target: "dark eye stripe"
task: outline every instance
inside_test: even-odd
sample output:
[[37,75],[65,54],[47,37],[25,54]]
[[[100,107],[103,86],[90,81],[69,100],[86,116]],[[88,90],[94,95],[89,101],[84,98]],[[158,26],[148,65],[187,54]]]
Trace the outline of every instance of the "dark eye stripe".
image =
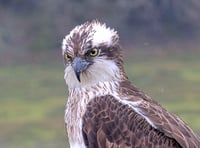
[[89,55],[92,51],[94,49],[90,49],[86,51],[88,52],[85,53],[85,55]]
[[107,54],[104,52],[100,52],[99,56],[105,56]]

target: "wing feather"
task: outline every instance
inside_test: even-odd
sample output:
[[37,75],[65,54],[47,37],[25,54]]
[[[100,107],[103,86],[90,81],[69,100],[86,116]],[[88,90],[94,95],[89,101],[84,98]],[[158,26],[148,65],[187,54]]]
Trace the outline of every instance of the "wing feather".
[[109,147],[115,148],[124,147],[122,148],[141,147],[181,147],[178,142],[174,139],[166,135],[162,132],[152,127],[141,115],[136,112],[128,105],[121,102],[114,97],[110,95],[105,96],[97,97],[93,99],[88,103],[86,111],[83,117],[83,135],[86,146],[90,148],[111,148]]
[[131,85],[129,81],[121,83],[119,91],[120,93],[120,99],[110,95],[103,96],[97,97],[93,99],[88,103],[86,111],[83,117],[83,135],[85,143],[89,148],[99,147],[100,148],[117,148],[121,147],[125,148],[132,147],[188,147],[195,148],[200,146],[200,140],[199,136],[194,133],[190,127],[174,114],[170,113],[156,102],[151,99],[151,98],[135,87]]
[[172,113],[170,113],[159,105],[151,102],[144,101],[137,107],[140,108],[142,110],[145,115],[155,126],[158,130],[162,132],[167,136],[174,138],[181,146],[186,147],[196,147],[200,146],[200,140],[198,136],[198,135],[195,134],[190,127],[179,118],[175,115]]

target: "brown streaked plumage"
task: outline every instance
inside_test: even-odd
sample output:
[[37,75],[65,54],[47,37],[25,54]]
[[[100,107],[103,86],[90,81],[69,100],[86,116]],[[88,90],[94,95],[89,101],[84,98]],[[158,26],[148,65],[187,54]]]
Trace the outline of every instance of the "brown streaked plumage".
[[154,128],[141,116],[132,110],[132,108],[125,105],[116,100],[113,96],[109,95],[105,95],[107,96],[102,96],[94,98],[93,100],[88,103],[87,108],[85,114],[83,118],[83,135],[87,147],[143,147],[151,145],[153,147],[181,147],[179,143],[174,139],[170,137],[165,136],[165,134],[159,130]]
[[96,20],[95,20],[76,27],[64,38],[62,47],[65,65],[65,81],[68,86],[69,94],[68,100],[65,112],[65,122],[69,140],[70,147],[75,148],[81,147],[96,148],[116,148],[147,147],[157,148],[162,147],[174,147],[193,148],[200,147],[200,139],[198,135],[194,133],[190,127],[174,114],[169,112],[139,89],[130,83],[124,71],[123,62],[121,52],[121,48],[118,42],[119,38],[117,32]]

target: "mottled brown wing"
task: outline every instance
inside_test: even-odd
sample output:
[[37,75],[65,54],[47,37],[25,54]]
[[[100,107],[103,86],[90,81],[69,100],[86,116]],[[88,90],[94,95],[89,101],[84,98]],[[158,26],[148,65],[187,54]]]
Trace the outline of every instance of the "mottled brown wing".
[[136,106],[135,106],[140,113],[141,114],[147,118],[156,128],[158,130],[168,136],[174,139],[183,147],[191,148],[195,148],[200,147],[200,137],[192,131],[192,129],[185,123],[182,120],[172,113],[170,113],[156,102],[152,100],[149,96],[146,95],[140,90],[136,87],[132,85],[131,85],[130,81],[122,81],[120,85],[120,92],[123,98],[130,102],[138,101],[138,100],[142,101],[137,108]]
[[142,114],[148,118],[150,122],[152,122],[158,130],[162,132],[166,135],[170,137],[175,139],[182,147],[192,148],[196,148],[200,147],[200,139],[198,135],[194,133],[192,129],[185,123],[182,120],[172,113],[170,113],[158,104],[154,102],[150,102],[144,101],[138,106],[138,110],[141,110],[141,114]]
[[165,135],[164,133],[154,128],[140,115],[133,110],[133,108],[128,105],[122,103],[112,96],[107,95],[105,96],[97,97],[90,101],[88,105],[85,113],[83,117],[83,135],[85,143],[88,148],[119,148],[144,147],[152,148],[161,147],[181,147],[178,142],[174,139]]

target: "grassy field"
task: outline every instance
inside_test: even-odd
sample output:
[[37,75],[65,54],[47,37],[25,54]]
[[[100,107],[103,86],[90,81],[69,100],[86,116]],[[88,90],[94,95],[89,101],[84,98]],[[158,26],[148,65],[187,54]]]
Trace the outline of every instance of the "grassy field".
[[[66,139],[63,117],[67,93],[65,83],[63,77],[63,66],[62,59],[59,63],[57,59],[56,62],[47,62],[7,66],[1,66],[0,71],[0,148],[60,148],[67,147],[68,143]],[[169,110],[177,114],[186,122],[198,133],[200,134],[200,66],[200,54],[192,53],[183,54],[181,53],[172,54],[154,53],[152,54],[144,52],[126,55],[126,70],[131,81],[137,86],[145,91],[149,95]]]

